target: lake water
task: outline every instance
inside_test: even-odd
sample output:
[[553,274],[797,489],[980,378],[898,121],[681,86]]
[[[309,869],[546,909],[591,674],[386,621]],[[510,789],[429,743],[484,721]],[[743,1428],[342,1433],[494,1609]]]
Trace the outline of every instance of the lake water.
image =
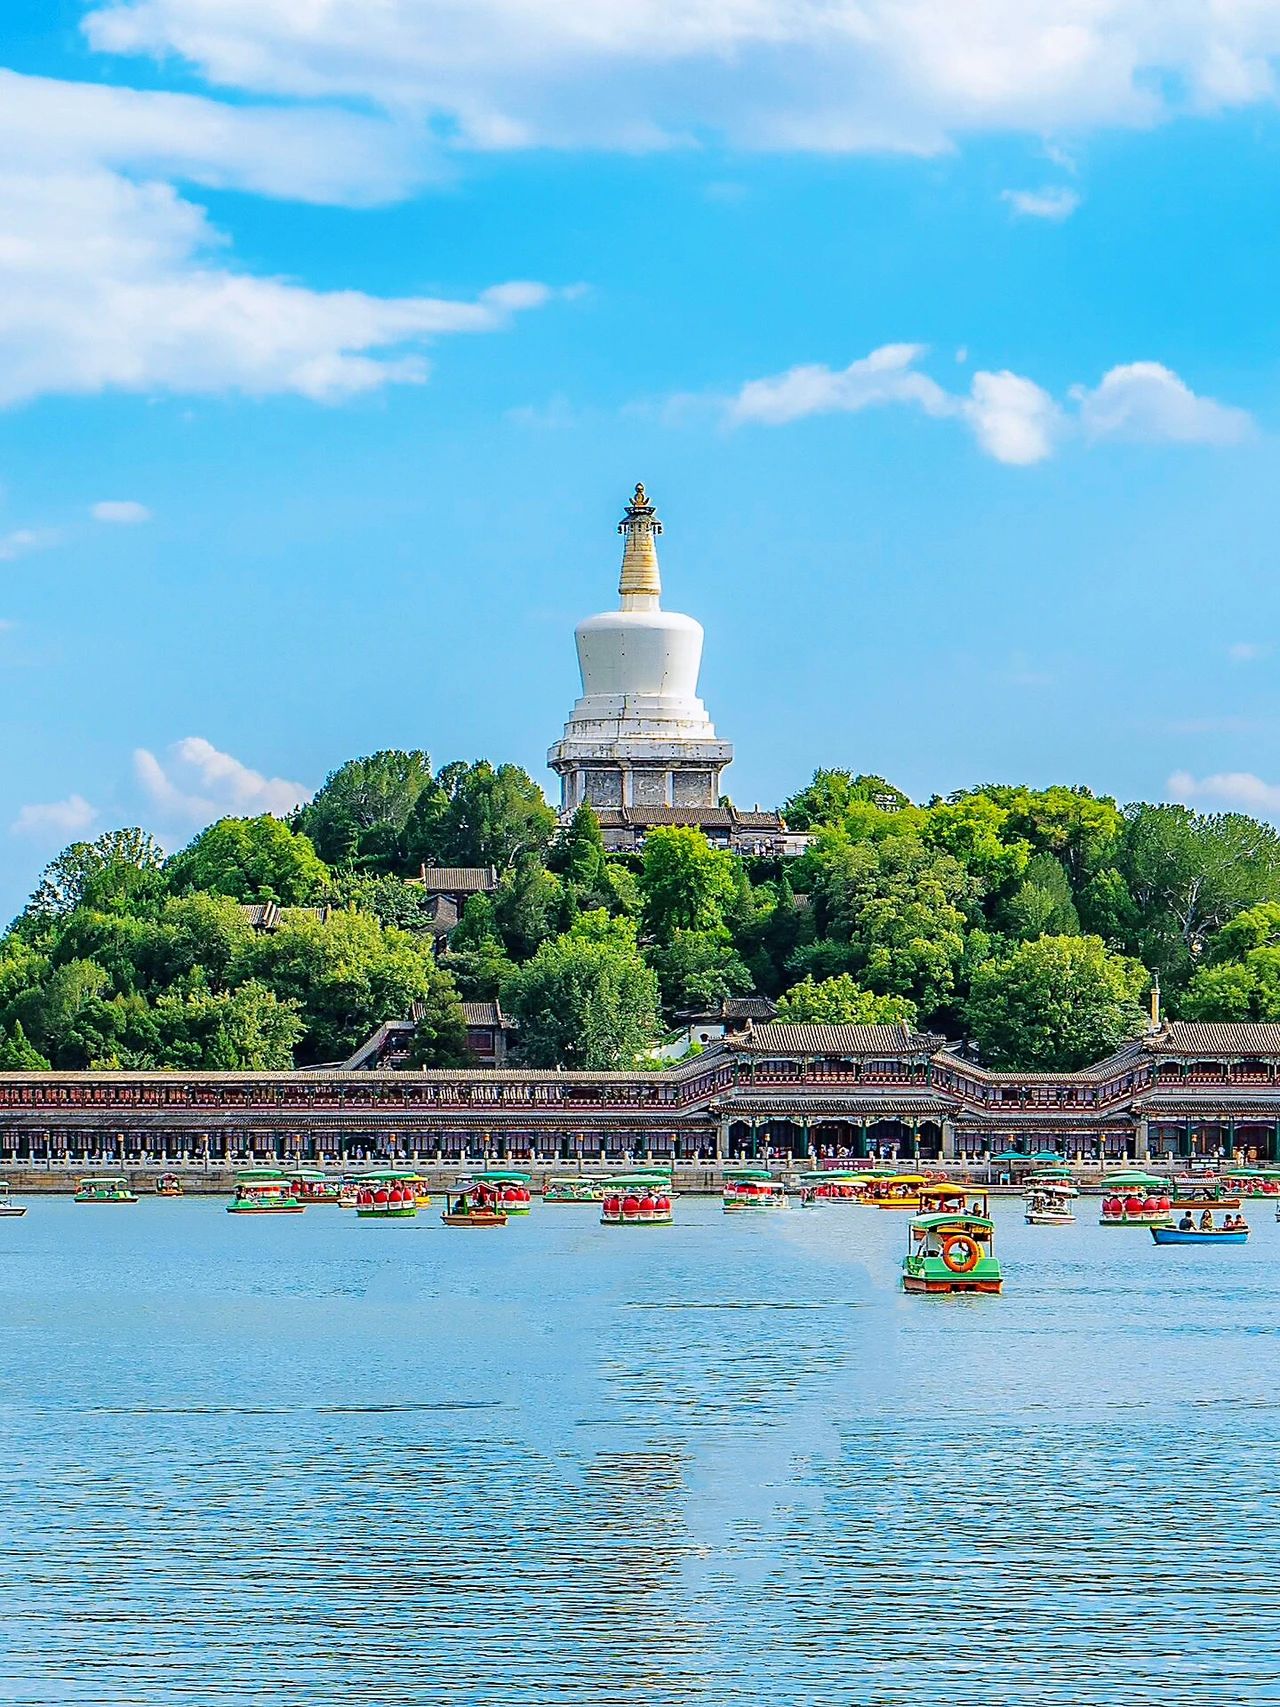
[[330,1207],[295,1217],[231,1218],[210,1198],[101,1208],[37,1197],[25,1219],[0,1222],[4,1533],[0,1564],[0,1701],[102,1707],[353,1707],[752,1704],[815,1707],[1280,1701],[1280,1527],[1274,1490],[1280,1473],[1279,1228],[1260,1203],[1244,1250],[1156,1249],[1146,1231],[1099,1229],[1089,1200],[1075,1229],[1026,1228],[1014,1203],[998,1208],[1004,1298],[908,1299],[896,1290],[907,1217],[857,1208],[724,1217],[716,1200],[680,1199],[673,1229],[607,1230],[590,1207],[546,1206],[494,1233],[453,1234],[429,1210],[407,1224],[371,1225]]

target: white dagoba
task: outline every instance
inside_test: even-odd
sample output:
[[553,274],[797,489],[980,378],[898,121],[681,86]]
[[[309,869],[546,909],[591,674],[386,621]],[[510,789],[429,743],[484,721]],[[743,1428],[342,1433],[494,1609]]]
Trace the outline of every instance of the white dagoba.
[[575,637],[583,690],[559,741],[549,750],[548,764],[562,779],[562,810],[569,814],[585,801],[597,807],[665,806],[712,807],[719,801],[721,773],[733,759],[732,744],[718,739],[697,690],[704,635],[701,625],[690,616],[662,610],[656,538],[664,529],[640,483],[617,531],[624,535],[619,609],[587,618],[577,626]]

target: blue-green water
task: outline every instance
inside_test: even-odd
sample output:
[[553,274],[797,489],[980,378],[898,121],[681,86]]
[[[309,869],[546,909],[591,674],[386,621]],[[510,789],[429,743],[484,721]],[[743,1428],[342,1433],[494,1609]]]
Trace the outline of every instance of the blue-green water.
[[232,1218],[213,1199],[95,1208],[36,1198],[26,1218],[0,1222],[4,1452],[0,1456],[0,1701],[18,1704],[406,1707],[730,1703],[804,1707],[1280,1701],[1277,1294],[1280,1230],[1260,1204],[1247,1248],[1158,1250],[1145,1232],[1098,1229],[1088,1202],[1075,1229],[1026,1228],[1014,1204],[998,1213],[1007,1289],[1003,1299],[905,1299],[896,1288],[906,1217],[856,1208],[725,1218],[715,1201],[681,1199],[674,1229],[606,1230],[589,1207],[545,1207],[493,1234],[445,1232],[432,1211],[391,1227],[323,1207],[299,1217]]

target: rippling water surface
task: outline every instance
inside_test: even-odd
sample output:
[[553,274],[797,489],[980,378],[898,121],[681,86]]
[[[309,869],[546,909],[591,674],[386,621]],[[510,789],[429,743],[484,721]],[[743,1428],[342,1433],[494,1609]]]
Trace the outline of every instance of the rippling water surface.
[[1244,1250],[1158,1250],[1145,1232],[1098,1229],[1089,1203],[1075,1229],[1026,1228],[1016,1205],[999,1209],[1004,1298],[906,1299],[896,1289],[906,1217],[858,1208],[725,1218],[716,1201],[682,1198],[674,1229],[606,1230],[587,1206],[543,1206],[499,1232],[452,1234],[428,1211],[414,1222],[373,1226],[328,1207],[298,1217],[230,1218],[216,1200],[147,1201],[128,1209],[35,1198],[25,1219],[0,1222],[3,1453],[0,1457],[0,1701],[22,1705],[369,1707],[768,1703],[771,1707],[1280,1702],[1279,1353],[1280,1230],[1260,1204]]

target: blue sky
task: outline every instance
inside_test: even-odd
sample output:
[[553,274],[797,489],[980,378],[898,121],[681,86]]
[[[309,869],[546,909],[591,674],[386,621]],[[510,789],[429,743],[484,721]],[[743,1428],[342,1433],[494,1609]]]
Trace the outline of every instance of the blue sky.
[[1280,1],[1029,0],[603,0],[584,10],[552,0],[327,0],[8,0],[0,81],[0,607],[6,763],[0,813],[0,903],[11,913],[65,841],[140,821],[175,847],[221,811],[280,809],[347,757],[387,745],[519,761],[538,774],[576,694],[573,621],[614,601],[621,504],[642,477],[663,514],[665,599],[707,626],[703,698],[739,754],[727,780],[740,803],[777,803],[822,763],[880,772],[919,797],[984,780],[1083,781],[1116,795],[1279,814],[1276,555]]

